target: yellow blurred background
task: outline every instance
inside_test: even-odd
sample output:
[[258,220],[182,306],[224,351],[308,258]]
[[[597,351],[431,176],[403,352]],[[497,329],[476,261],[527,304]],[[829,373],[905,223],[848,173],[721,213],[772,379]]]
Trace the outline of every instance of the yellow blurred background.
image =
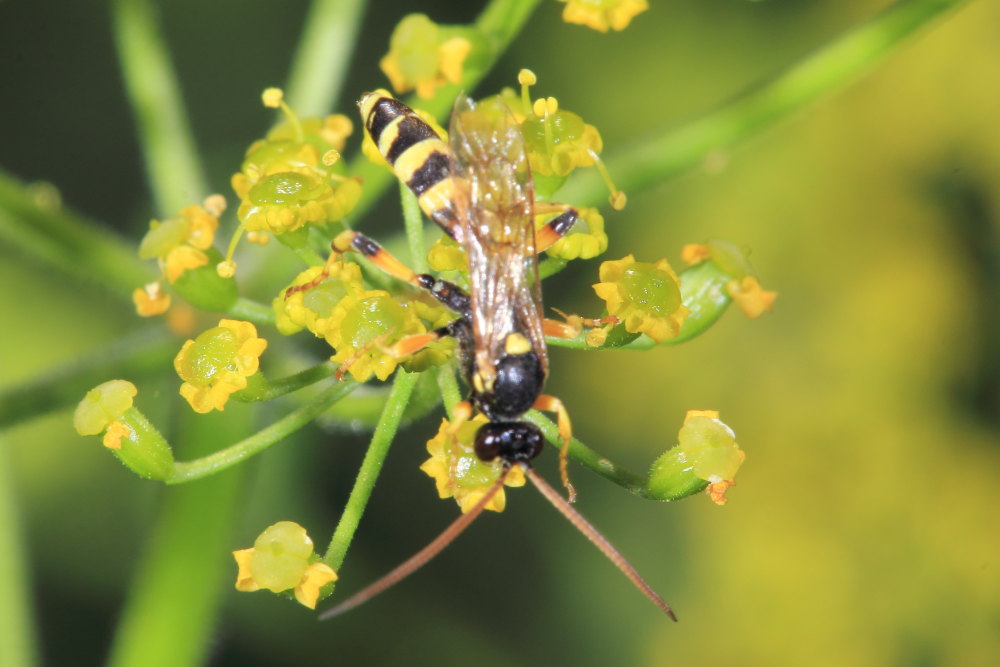
[[[773,313],[751,322],[734,310],[692,343],[642,353],[553,351],[550,390],[568,405],[580,439],[617,462],[641,471],[673,443],[686,409],[719,409],[748,456],[727,506],[718,508],[701,496],[668,505],[640,500],[576,467],[579,507],[677,609],[679,625],[662,618],[578,535],[527,489],[513,494],[504,516],[489,516],[413,579],[343,619],[325,624],[274,596],[229,594],[208,661],[218,665],[353,664],[516,665],[991,665],[1000,653],[1000,527],[994,489],[1000,464],[1000,4],[976,0],[916,35],[866,76],[682,176],[631,196],[625,212],[605,214],[612,245],[604,258],[668,259],[679,268],[682,245],[717,237],[750,247],[763,285],[780,293]],[[539,75],[538,95],[553,95],[602,131],[607,153],[695,117],[776,72],[890,4],[859,0],[789,1],[656,0],[624,33],[602,35],[559,22],[557,4],[545,2],[477,95],[512,83],[520,66]],[[103,656],[162,490],[135,478],[71,430],[68,411],[0,432],[28,544],[42,648],[50,664],[96,664]],[[50,19],[29,8],[6,9],[0,79],[9,92],[0,166],[24,179],[52,181],[66,203],[138,240],[151,213],[100,2]],[[302,8],[185,3],[163,8],[166,29],[214,184],[222,190],[247,144],[267,126],[255,95],[280,80],[291,56]],[[0,306],[5,313],[0,359],[2,385],[24,381],[138,326],[126,307],[94,286],[74,282],[0,247]],[[315,433],[261,456],[246,487],[245,525],[235,526],[232,548],[241,548],[271,520],[294,518],[322,537],[333,528],[365,441]],[[455,513],[415,468],[436,425],[429,418],[402,432],[347,562],[353,591],[428,541]],[[340,110],[349,113],[354,92],[386,84],[375,67],[396,19],[415,7],[371,11]],[[595,307],[596,261],[574,267],[547,284],[547,305],[589,314]],[[420,8],[442,23],[469,20],[476,10],[432,3]],[[169,379],[148,388],[159,400],[179,402]]]

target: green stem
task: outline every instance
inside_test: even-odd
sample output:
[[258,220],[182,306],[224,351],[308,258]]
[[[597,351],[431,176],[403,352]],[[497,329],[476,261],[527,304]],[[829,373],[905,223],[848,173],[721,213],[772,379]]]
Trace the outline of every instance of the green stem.
[[417,198],[404,183],[400,182],[399,187],[406,234],[410,253],[410,266],[416,273],[426,273],[428,269],[426,257],[425,237],[422,213]]
[[682,303],[691,312],[685,319],[678,336],[657,343],[645,335],[629,335],[624,333],[621,325],[613,329],[604,345],[597,347],[589,346],[586,342],[586,331],[571,339],[552,337],[545,338],[549,345],[587,351],[608,350],[646,350],[662,345],[673,345],[687,341],[703,333],[721,317],[732,301],[726,290],[726,285],[734,279],[711,260],[687,268],[678,274]]
[[398,429],[407,404],[420,374],[408,373],[400,369],[397,373],[392,390],[385,404],[381,418],[375,430],[340,520],[332,537],[323,560],[328,565],[336,571],[340,569],[378,477],[390,446]]
[[0,239],[4,244],[45,265],[91,282],[98,282],[125,299],[131,299],[132,290],[156,277],[151,267],[144,265],[136,256],[135,246],[126,242],[109,229],[62,208],[57,190],[45,184],[27,185],[0,170]]
[[6,442],[0,441],[0,581],[6,582],[0,590],[0,664],[12,667],[29,667],[38,663],[35,646],[36,640],[32,622],[33,608],[26,552],[22,541],[23,533],[19,524],[19,506],[15,493],[15,481],[9,469],[10,448]]
[[[574,437],[571,441],[569,453],[570,458],[634,494],[644,497],[648,497],[646,488],[647,482],[647,476],[637,474],[616,464],[585,445]],[[538,426],[547,441],[556,448],[562,447],[557,425],[537,410],[531,410],[526,415],[526,419]]]
[[274,380],[268,380],[260,373],[255,374],[248,379],[248,387],[233,394],[233,398],[245,402],[258,402],[271,400],[311,385],[334,374],[339,366],[329,361],[326,361],[315,366],[285,377]]
[[166,47],[159,32],[158,18],[150,0],[114,0],[113,5],[114,31],[126,89],[134,111],[144,152],[150,184],[160,215],[173,215],[186,206],[201,200],[208,192],[193,138],[184,109],[180,88],[170,62]]
[[[702,163],[705,158],[720,151],[727,151],[744,139],[841,87],[878,63],[906,38],[947,11],[957,8],[970,0],[904,0],[893,5],[866,23],[850,30],[778,75],[717,109],[683,126],[643,140],[609,158],[606,162],[618,185],[626,192],[633,192],[663,181]],[[606,197],[606,189],[599,175],[593,169],[577,174],[559,193],[560,198],[578,205],[601,205]]]
[[[450,110],[456,95],[462,91],[470,94],[482,78],[486,75],[529,19],[540,0],[491,0],[481,13],[473,25],[487,40],[490,51],[478,62],[464,68],[460,85],[448,84],[439,88],[431,100],[423,100],[412,96],[405,100],[407,104],[418,107],[441,120]],[[351,161],[348,167],[349,174],[363,178],[364,188],[361,198],[352,213],[352,219],[359,219],[379,198],[394,177],[384,166],[373,164],[359,152]]]
[[309,423],[327,408],[357,388],[359,384],[351,380],[331,386],[304,405],[269,426],[225,449],[192,461],[175,463],[172,475],[166,481],[167,485],[182,484],[216,474],[266,449]]
[[73,405],[82,399],[86,392],[101,383],[117,377],[133,380],[137,377],[158,373],[171,363],[179,348],[178,342],[161,327],[124,335],[106,347],[95,351],[75,363],[60,366],[23,384],[5,388],[0,394],[0,427],[12,425],[53,410]]
[[[215,619],[227,586],[224,582],[233,580],[234,566],[227,549],[231,548],[233,528],[237,523],[241,483],[245,471],[234,471],[199,484],[167,490],[161,510],[129,590],[129,597],[122,613],[108,663],[112,667],[171,667],[203,664],[215,630]],[[212,447],[221,434],[238,436],[252,428],[245,415],[232,410],[211,421],[190,413],[181,417],[181,431],[178,435],[186,445],[202,450]]]
[[437,379],[438,385],[449,420],[454,418],[454,407],[463,400],[461,391],[455,376],[455,367],[451,364],[446,364],[437,368]]
[[226,314],[237,319],[249,321],[261,325],[274,325],[276,317],[274,311],[269,305],[263,304],[245,297],[238,297],[236,301],[229,309]]
[[366,4],[363,0],[315,0],[308,15],[294,60],[287,87],[288,104],[304,117],[327,114],[340,94],[346,71],[350,66],[356,38],[360,33],[359,28]]

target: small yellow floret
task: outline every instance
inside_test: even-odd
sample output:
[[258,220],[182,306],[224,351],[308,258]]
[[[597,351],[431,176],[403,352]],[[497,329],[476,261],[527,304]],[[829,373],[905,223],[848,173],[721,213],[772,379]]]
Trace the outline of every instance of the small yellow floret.
[[315,609],[321,588],[328,583],[337,580],[337,576],[334,570],[322,562],[315,562],[308,567],[303,575],[302,581],[295,588],[295,597],[298,602],[311,609]]
[[629,24],[634,16],[648,9],[648,0],[559,0],[566,3],[562,17],[566,23],[580,24],[601,32],[607,32],[609,28],[618,31],[625,29]]
[[163,290],[160,281],[155,281],[140,288],[136,288],[133,292],[133,302],[136,308],[137,314],[143,317],[148,317],[162,314],[168,310],[171,303],[171,296]]

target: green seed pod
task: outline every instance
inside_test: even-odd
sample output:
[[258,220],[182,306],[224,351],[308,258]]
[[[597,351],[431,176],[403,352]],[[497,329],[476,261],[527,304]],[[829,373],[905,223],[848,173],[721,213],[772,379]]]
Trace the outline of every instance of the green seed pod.
[[[171,447],[154,426],[136,408],[132,407],[125,411],[118,423],[124,425],[119,441],[120,448],[111,450],[120,461],[140,477],[157,480],[166,480],[172,473],[174,460]],[[114,423],[108,431],[116,428]],[[105,445],[109,444],[106,436]]]

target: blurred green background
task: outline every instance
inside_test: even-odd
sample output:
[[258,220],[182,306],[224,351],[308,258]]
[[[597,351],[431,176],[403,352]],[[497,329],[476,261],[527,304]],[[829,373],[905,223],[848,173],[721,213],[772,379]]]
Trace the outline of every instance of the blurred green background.
[[[916,35],[865,77],[679,178],[631,196],[625,212],[607,214],[611,260],[633,251],[648,262],[665,256],[678,267],[682,244],[716,237],[751,246],[763,285],[780,293],[774,312],[752,323],[734,311],[693,343],[642,353],[553,352],[549,390],[567,403],[580,439],[616,461],[641,471],[674,442],[686,409],[719,409],[748,455],[726,507],[715,507],[702,495],[671,505],[643,501],[577,467],[578,506],[677,609],[679,625],[664,619],[533,491],[515,491],[504,515],[485,517],[435,562],[385,596],[336,621],[320,624],[306,610],[270,595],[231,592],[236,568],[222,568],[209,584],[228,590],[206,659],[213,665],[360,664],[513,665],[517,664],[646,665],[989,665],[1000,655],[1000,528],[994,487],[1000,467],[1000,122],[1000,4],[977,0]],[[603,35],[559,21],[560,4],[545,1],[477,94],[513,84],[520,66],[539,74],[536,95],[552,95],[601,130],[607,151],[699,116],[891,4],[864,0],[656,0],[624,33]],[[0,167],[23,179],[55,183],[66,205],[137,241],[153,214],[104,3],[0,3],[0,87],[3,97]],[[77,437],[66,409],[0,432],[7,474],[0,491],[16,498],[44,664],[98,664],[103,658],[162,499],[177,491],[132,477],[93,440]],[[306,8],[306,3],[162,2],[163,26],[214,190],[225,192],[245,148],[271,121],[258,102],[261,89],[284,81]],[[141,326],[127,303],[4,246],[0,247],[1,386],[25,382]],[[223,538],[225,550],[247,547],[262,528],[279,519],[297,519],[322,544],[334,526],[363,453],[364,437],[307,430],[249,463],[239,482],[240,519]],[[416,470],[437,415],[401,432],[341,574],[345,592],[370,581],[424,544],[455,515],[455,505],[435,499],[432,482]],[[470,21],[481,3],[381,3],[367,15],[339,110],[352,115],[355,94],[387,83],[376,65],[399,18],[420,8],[441,24]],[[547,284],[547,305],[590,314],[598,261],[579,263]],[[162,426],[185,418],[174,377],[140,383],[140,404]],[[375,236],[399,229],[398,205],[390,199],[365,225]],[[551,456],[541,469],[555,480]],[[234,406],[230,420],[251,414]]]

